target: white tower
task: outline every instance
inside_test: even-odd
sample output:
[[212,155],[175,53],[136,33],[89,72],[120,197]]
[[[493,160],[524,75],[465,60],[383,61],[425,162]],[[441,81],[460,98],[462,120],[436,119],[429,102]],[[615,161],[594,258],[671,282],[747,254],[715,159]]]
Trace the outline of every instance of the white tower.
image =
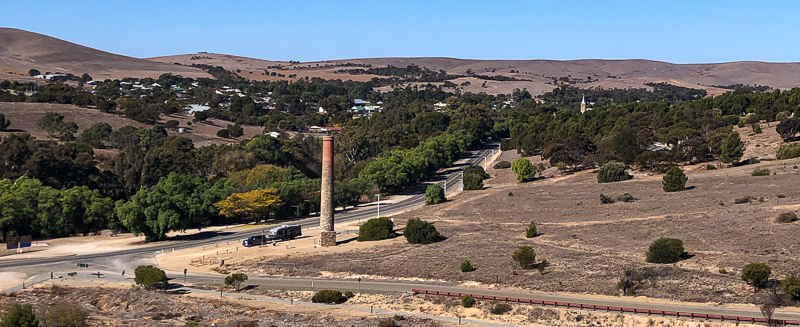
[[586,109],[585,95],[584,97],[583,95],[580,108],[582,114],[585,113]]

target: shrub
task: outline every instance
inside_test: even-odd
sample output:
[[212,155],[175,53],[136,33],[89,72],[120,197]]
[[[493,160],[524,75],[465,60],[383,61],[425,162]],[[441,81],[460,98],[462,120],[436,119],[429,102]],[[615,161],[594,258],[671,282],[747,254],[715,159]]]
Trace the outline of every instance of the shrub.
[[669,168],[666,174],[663,178],[662,183],[663,190],[666,192],[672,192],[679,191],[685,189],[685,185],[688,180],[688,178],[680,167],[674,166]]
[[229,138],[230,134],[229,130],[225,129],[221,129],[217,131],[216,136],[218,137],[225,138]]
[[242,136],[244,133],[243,129],[240,125],[236,124],[233,125],[229,125],[228,124],[227,129],[229,132],[230,137],[236,138]]
[[718,168],[714,165],[709,163],[710,164],[706,164],[706,170],[715,170]]
[[512,307],[508,304],[504,303],[496,303],[491,309],[491,313],[497,315],[502,315],[511,311]]
[[787,144],[782,144],[779,148],[776,154],[776,158],[780,160],[789,159],[800,157],[800,142],[793,143]]
[[514,196],[513,192],[508,192],[508,195],[506,196],[510,197]]
[[793,275],[789,275],[781,280],[782,291],[796,301],[800,300],[800,278],[796,277]]
[[622,202],[626,202],[626,203],[635,201],[635,198],[629,193],[624,193],[624,194],[618,197],[617,200]]
[[724,268],[719,268],[718,272],[721,274],[727,274],[727,270]]
[[187,320],[184,325],[184,327],[200,327],[200,326],[199,322],[192,320]]
[[786,195],[784,194],[777,194],[776,197],[779,198],[786,198]]
[[492,167],[495,169],[506,169],[511,168],[511,163],[507,161],[499,161]]
[[612,204],[615,202],[613,198],[609,196],[603,195],[605,194],[600,194],[600,200],[601,204]]
[[238,291],[240,290],[242,283],[248,279],[248,276],[242,273],[234,273],[227,276],[224,280],[224,284],[227,286],[232,286]]
[[536,172],[536,168],[531,164],[529,160],[524,158],[521,158],[514,161],[511,168],[514,174],[516,179],[521,182],[531,178],[535,176]]
[[10,126],[11,122],[10,120],[6,119],[6,118],[1,112],[0,114],[0,131],[2,131],[6,129]]
[[463,174],[463,181],[465,190],[480,190],[484,188],[483,180],[490,177],[484,170],[481,166],[475,165],[471,165],[464,169]]
[[399,326],[395,323],[395,321],[389,318],[384,318],[379,321],[378,327],[395,327]]
[[470,308],[474,306],[475,302],[474,298],[469,295],[466,295],[461,298],[461,305],[466,308]]
[[340,291],[336,290],[320,290],[313,295],[311,300],[314,303],[340,304],[348,300]]
[[134,280],[136,284],[141,285],[148,289],[162,287],[166,286],[168,282],[166,275],[164,271],[151,265],[146,266],[142,265],[137,267],[134,272]]
[[512,255],[512,259],[520,265],[524,269],[532,268],[536,262],[536,254],[534,250],[529,246],[519,246],[517,250],[516,249]]
[[683,240],[663,237],[656,240],[650,245],[646,254],[646,261],[652,263],[674,263],[680,260],[681,257],[684,253]]
[[474,271],[474,268],[468,260],[465,260],[461,263],[460,268],[461,272],[467,273],[465,272],[470,272]]
[[531,221],[526,230],[526,234],[525,232],[527,238],[532,238],[538,236],[537,226],[536,225],[534,221]]
[[11,308],[3,315],[0,324],[3,327],[15,327],[19,326],[30,327],[34,327],[39,326],[39,321],[35,314],[34,314],[32,306],[28,304],[21,305],[17,304],[13,304]]
[[344,296],[348,299],[353,298],[354,296],[354,295],[351,290],[350,292],[349,290],[344,292]]
[[361,242],[366,241],[376,241],[396,237],[394,230],[394,223],[388,218],[382,217],[380,218],[372,218],[360,226],[357,241]]
[[755,169],[754,169],[751,174],[753,176],[768,176],[771,174],[771,170],[765,167],[759,167]]
[[750,263],[743,267],[741,278],[753,286],[755,291],[764,284],[767,282],[771,274],[771,268],[767,265],[763,263]]
[[86,320],[88,315],[82,309],[78,304],[62,302],[48,308],[45,315],[47,326],[82,327],[87,326]]
[[798,220],[798,218],[794,211],[786,211],[781,213],[774,219],[775,224],[776,223],[791,223]]
[[741,158],[744,152],[744,144],[741,140],[739,133],[735,131],[731,131],[727,136],[721,144],[721,148],[720,161],[727,164],[738,162]]
[[597,175],[597,179],[598,183],[606,183],[622,181],[627,180],[632,178],[632,176],[628,174],[623,163],[612,161],[605,164],[600,168],[598,170]]
[[761,130],[760,124],[754,124],[752,132],[755,134],[761,134],[762,132],[762,128]]
[[742,204],[749,203],[754,199],[755,199],[754,197],[747,195],[749,196],[747,196],[740,198],[734,199],[734,204]]
[[428,205],[441,203],[445,201],[445,193],[443,188],[437,184],[435,184],[427,187],[425,194],[426,200],[425,204]]
[[179,122],[176,120],[169,120],[165,123],[164,127],[168,129],[174,129],[178,127],[179,126]]
[[409,243],[414,244],[429,244],[438,241],[441,237],[434,225],[418,218],[410,218],[407,222],[403,233]]

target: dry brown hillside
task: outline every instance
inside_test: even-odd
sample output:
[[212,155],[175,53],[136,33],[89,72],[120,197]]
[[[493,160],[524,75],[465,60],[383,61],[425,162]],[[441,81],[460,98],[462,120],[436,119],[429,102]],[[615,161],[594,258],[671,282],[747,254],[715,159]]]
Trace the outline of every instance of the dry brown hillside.
[[[296,74],[298,78],[310,77],[337,78],[345,80],[367,80],[376,76],[337,74],[332,73],[343,67],[321,68],[325,66],[349,63],[370,65],[376,67],[391,65],[402,67],[412,64],[436,70],[444,70],[452,74],[465,74],[468,70],[481,75],[503,75],[526,81],[487,81],[484,85],[482,80],[474,81],[461,89],[465,91],[493,93],[509,93],[515,88],[526,88],[534,94],[540,94],[550,90],[555,86],[546,83],[553,77],[591,78],[597,82],[574,84],[582,88],[594,87],[611,88],[645,87],[644,82],[664,82],[680,86],[704,89],[713,95],[724,93],[726,89],[716,88],[711,85],[751,84],[766,85],[783,89],[800,86],[800,63],[735,62],[712,64],[677,64],[641,59],[623,60],[572,60],[568,61],[548,60],[479,60],[433,57],[407,58],[383,58],[349,59],[296,63],[263,60],[222,54],[188,54],[183,55],[149,58],[153,60],[166,63],[180,63],[184,65],[203,64],[225,67],[230,70],[241,70],[240,75],[258,80],[282,78],[261,75],[262,71],[278,64],[283,67],[282,73],[287,76]],[[452,80],[458,85],[465,81]]]
[[36,33],[10,28],[0,28],[0,79],[9,79],[9,74],[26,75],[29,69],[36,69],[42,72],[50,72],[71,73],[77,75],[88,73],[95,79],[134,77],[156,77],[167,72],[188,77],[210,76],[200,69],[166,64],[114,54],[95,49]]

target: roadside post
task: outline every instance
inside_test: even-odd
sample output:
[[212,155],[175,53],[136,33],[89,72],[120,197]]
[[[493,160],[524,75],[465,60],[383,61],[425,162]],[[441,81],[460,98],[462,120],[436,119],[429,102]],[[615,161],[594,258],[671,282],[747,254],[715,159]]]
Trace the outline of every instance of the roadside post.
[[186,283],[187,271],[189,270],[185,268],[183,272],[184,272],[184,283]]
[[361,282],[361,278],[358,278],[358,282],[359,292],[361,292],[361,288],[360,284]]

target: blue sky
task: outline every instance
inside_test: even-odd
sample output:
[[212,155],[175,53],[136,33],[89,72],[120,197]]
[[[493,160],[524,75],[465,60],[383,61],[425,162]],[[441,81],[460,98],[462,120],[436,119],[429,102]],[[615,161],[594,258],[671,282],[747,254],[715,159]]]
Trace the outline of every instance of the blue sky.
[[680,63],[718,62],[748,60],[787,62],[800,60],[800,43],[797,39],[800,28],[800,1],[651,1],[647,0],[633,1],[415,1],[254,1],[84,1],[70,0],[29,2],[4,0],[1,25],[37,32],[106,51],[137,57],[146,57],[206,51],[275,60],[297,60],[304,61],[374,57],[440,56],[481,59],[649,59]]

